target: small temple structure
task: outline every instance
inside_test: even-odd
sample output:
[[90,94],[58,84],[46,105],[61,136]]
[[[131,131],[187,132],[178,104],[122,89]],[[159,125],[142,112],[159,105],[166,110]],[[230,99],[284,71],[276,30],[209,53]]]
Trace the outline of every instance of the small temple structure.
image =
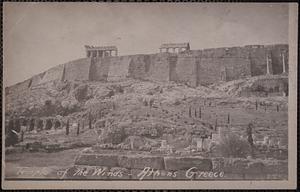
[[169,53],[170,48],[171,49],[173,53],[178,53],[184,51],[188,51],[190,50],[190,46],[189,43],[170,43],[166,44],[162,44],[159,49],[160,49],[160,53],[165,52]]
[[113,56],[112,53],[113,52],[114,52],[114,56],[118,56],[118,51],[116,46],[91,46],[85,45],[86,53],[86,55],[88,58],[93,57],[102,57]]

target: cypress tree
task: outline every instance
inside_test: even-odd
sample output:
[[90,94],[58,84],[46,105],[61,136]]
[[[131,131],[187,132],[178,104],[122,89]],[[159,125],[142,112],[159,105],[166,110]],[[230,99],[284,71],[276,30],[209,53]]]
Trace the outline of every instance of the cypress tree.
[[230,114],[228,112],[228,118],[227,121],[229,125],[230,123]]
[[69,120],[67,120],[66,131],[66,135],[69,135]]
[[256,110],[258,110],[258,101],[256,101]]
[[77,130],[77,137],[79,135],[80,129],[80,123],[78,121]]
[[91,113],[89,113],[89,129],[92,129],[92,120]]
[[202,115],[201,112],[202,114],[201,107],[199,107],[199,108],[199,116],[200,120],[202,118],[201,115]]

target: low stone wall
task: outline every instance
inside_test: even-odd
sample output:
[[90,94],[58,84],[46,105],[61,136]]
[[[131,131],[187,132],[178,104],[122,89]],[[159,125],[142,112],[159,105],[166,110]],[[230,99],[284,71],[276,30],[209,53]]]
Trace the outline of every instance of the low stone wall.
[[[130,179],[145,180],[149,179],[178,180],[226,180],[239,179],[254,180],[277,179],[287,179],[288,173],[288,165],[287,161],[281,160],[258,160],[248,159],[226,158],[205,158],[198,156],[179,157],[171,156],[136,155],[114,154],[108,153],[110,154],[81,153],[75,160],[75,166],[68,172],[68,177],[73,178],[79,177],[84,177],[96,179]],[[111,170],[119,170],[117,176],[115,176],[116,172]],[[100,174],[99,170],[102,170]]]

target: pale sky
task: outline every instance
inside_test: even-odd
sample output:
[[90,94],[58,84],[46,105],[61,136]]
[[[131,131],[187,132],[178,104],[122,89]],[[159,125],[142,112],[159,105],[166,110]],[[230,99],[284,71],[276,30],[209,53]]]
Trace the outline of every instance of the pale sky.
[[4,69],[5,77],[4,82],[5,86],[17,83],[57,65],[80,58],[85,57],[84,45],[93,45],[97,46],[116,45],[120,55],[158,53],[161,43],[173,43],[190,42],[191,49],[215,48],[219,47],[242,46],[252,44],[265,44],[288,43],[288,4],[256,3],[231,3],[227,4],[219,3],[125,3],[47,3],[43,2],[29,3],[4,3],[4,24],[3,28],[4,52]]

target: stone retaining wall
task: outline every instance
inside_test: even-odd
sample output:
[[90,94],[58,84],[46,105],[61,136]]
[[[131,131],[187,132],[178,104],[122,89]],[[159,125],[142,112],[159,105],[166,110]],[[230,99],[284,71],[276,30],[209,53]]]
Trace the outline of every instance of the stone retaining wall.
[[[227,180],[238,179],[242,180],[277,179],[287,179],[288,175],[288,162],[283,160],[266,160],[230,158],[205,158],[197,156],[182,157],[166,156],[138,155],[105,154],[81,153],[75,160],[75,167],[73,172],[69,173],[70,177],[81,175],[73,174],[80,169],[86,170],[90,168],[90,172],[85,175],[95,179],[134,179],[145,180],[149,179],[184,180],[207,180],[211,179],[218,180]],[[95,169],[104,169],[108,172],[113,169],[116,170],[122,170],[122,177],[117,177],[111,176],[107,173],[101,175],[102,177],[95,175]]]
[[72,61],[62,65],[57,66],[35,77],[13,86],[10,91],[26,89],[31,86],[31,84],[35,85],[54,80],[67,80],[72,81],[77,80],[114,81],[118,81],[129,77],[137,79],[163,81],[172,81],[184,83],[194,87],[201,85],[206,85],[221,81],[229,81],[244,78],[250,76],[265,75],[267,72],[266,55],[270,53],[272,60],[270,66],[270,74],[281,74],[283,70],[283,60],[280,53],[286,54],[284,61],[286,72],[288,72],[288,45],[270,45],[266,46],[252,46],[195,50],[179,54],[163,53],[144,55],[146,54],[121,56],[101,58],[84,58]]

